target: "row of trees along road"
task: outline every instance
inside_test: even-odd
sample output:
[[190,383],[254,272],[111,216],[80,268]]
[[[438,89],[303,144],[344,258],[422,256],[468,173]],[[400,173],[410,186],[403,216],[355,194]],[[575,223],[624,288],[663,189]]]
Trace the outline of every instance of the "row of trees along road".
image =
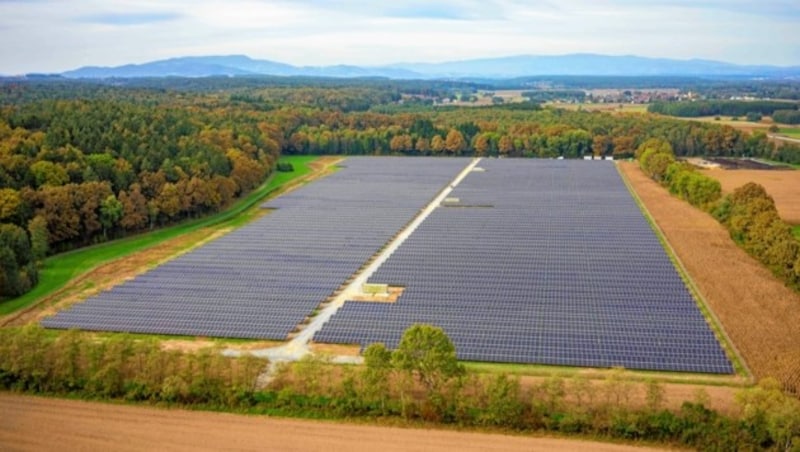
[[790,287],[800,291],[800,242],[793,236],[791,227],[780,218],[773,199],[761,185],[752,182],[736,189],[733,193],[722,197],[720,183],[714,179],[698,172],[689,164],[676,161],[671,145],[663,140],[654,139],[646,141],[636,152],[642,170],[652,178],[668,188],[670,192],[679,196],[710,213],[728,229],[733,239],[745,250],[761,262]]

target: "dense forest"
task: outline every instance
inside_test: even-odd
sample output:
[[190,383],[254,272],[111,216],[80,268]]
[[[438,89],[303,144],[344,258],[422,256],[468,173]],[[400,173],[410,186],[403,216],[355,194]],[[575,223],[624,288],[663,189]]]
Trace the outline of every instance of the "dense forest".
[[776,122],[786,124],[800,124],[800,111],[796,110],[791,110],[786,109],[782,110],[776,110],[773,114],[773,120]]
[[797,111],[798,103],[788,102],[760,100],[749,101],[725,100],[706,100],[708,101],[674,102],[656,102],[648,106],[648,112],[680,117],[696,117],[721,115],[738,117],[753,114],[765,115],[769,116],[778,111]]
[[456,82],[419,82],[303,80],[213,79],[146,80],[142,81],[96,84],[85,82],[0,82],[0,297],[25,293],[37,280],[36,262],[51,254],[215,212],[262,183],[281,154],[392,154],[446,156],[470,155],[554,158],[580,158],[586,155],[628,157],[649,138],[667,140],[677,155],[753,156],[794,163],[800,162],[800,147],[789,145],[777,147],[763,134],[749,135],[729,127],[638,114],[622,115],[542,108],[536,103],[464,108],[431,106],[432,100],[474,90],[478,85]]

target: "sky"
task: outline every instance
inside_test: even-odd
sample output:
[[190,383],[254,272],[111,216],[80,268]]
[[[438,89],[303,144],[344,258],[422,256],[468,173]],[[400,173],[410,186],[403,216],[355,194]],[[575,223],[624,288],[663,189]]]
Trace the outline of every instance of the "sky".
[[113,66],[181,56],[240,54],[297,65],[349,64],[371,66],[403,62],[437,62],[512,55],[555,55],[573,53],[593,53],[686,59],[699,58],[743,64],[800,65],[800,0],[439,0],[381,1],[333,0],[0,0],[0,74],[18,74],[30,72],[59,72],[87,65]]

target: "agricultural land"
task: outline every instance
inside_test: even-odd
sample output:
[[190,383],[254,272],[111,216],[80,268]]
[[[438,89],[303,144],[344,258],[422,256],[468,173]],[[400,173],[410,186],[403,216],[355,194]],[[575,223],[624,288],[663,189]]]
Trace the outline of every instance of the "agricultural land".
[[720,170],[706,170],[706,174],[720,181],[723,191],[729,193],[749,182],[754,182],[763,186],[774,200],[781,216],[786,222],[795,225],[800,225],[800,180],[800,171],[784,170]]
[[[0,393],[0,409],[18,414],[0,429],[0,444],[23,450],[50,448],[58,443],[86,449],[109,448],[120,436],[131,439],[117,448],[207,449],[282,446],[300,449],[313,447],[472,450],[628,450],[628,446],[790,450],[800,444],[800,243],[800,145],[773,135],[796,136],[792,126],[773,127],[769,114],[796,117],[797,101],[731,100],[743,94],[800,96],[800,89],[784,83],[622,78],[471,81],[208,77],[134,80],[124,82],[0,81],[0,389],[118,403],[102,404]],[[375,426],[279,419],[285,417],[374,422]],[[182,408],[240,413],[247,416],[186,411]],[[577,435],[577,439],[538,438],[542,434]],[[40,425],[53,425],[49,436],[34,435]]]

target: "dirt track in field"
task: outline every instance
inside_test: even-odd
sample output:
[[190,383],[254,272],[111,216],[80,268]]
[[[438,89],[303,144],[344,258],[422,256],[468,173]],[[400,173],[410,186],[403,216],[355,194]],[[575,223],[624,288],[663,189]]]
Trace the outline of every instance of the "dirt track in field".
[[729,193],[749,182],[755,182],[763,186],[774,199],[780,215],[787,222],[793,224],[800,224],[800,171],[744,170],[729,170],[716,169],[704,171],[704,174],[719,180],[725,193]]
[[691,276],[710,307],[756,377],[775,376],[788,388],[800,391],[800,295],[787,288],[766,269],[737,246],[726,231],[713,217],[683,201],[670,195],[665,189],[646,177],[635,163],[619,163],[620,169],[631,183]]
[[153,450],[164,451],[272,450],[287,451],[379,451],[383,452],[420,451],[543,451],[557,450],[611,452],[657,450],[614,444],[575,440],[436,430],[410,429],[271,418],[263,416],[247,416],[219,413],[176,410],[43,398],[0,393],[0,413],[4,414],[0,429],[0,449],[7,451],[50,450],[69,451],[102,450],[127,451]]

